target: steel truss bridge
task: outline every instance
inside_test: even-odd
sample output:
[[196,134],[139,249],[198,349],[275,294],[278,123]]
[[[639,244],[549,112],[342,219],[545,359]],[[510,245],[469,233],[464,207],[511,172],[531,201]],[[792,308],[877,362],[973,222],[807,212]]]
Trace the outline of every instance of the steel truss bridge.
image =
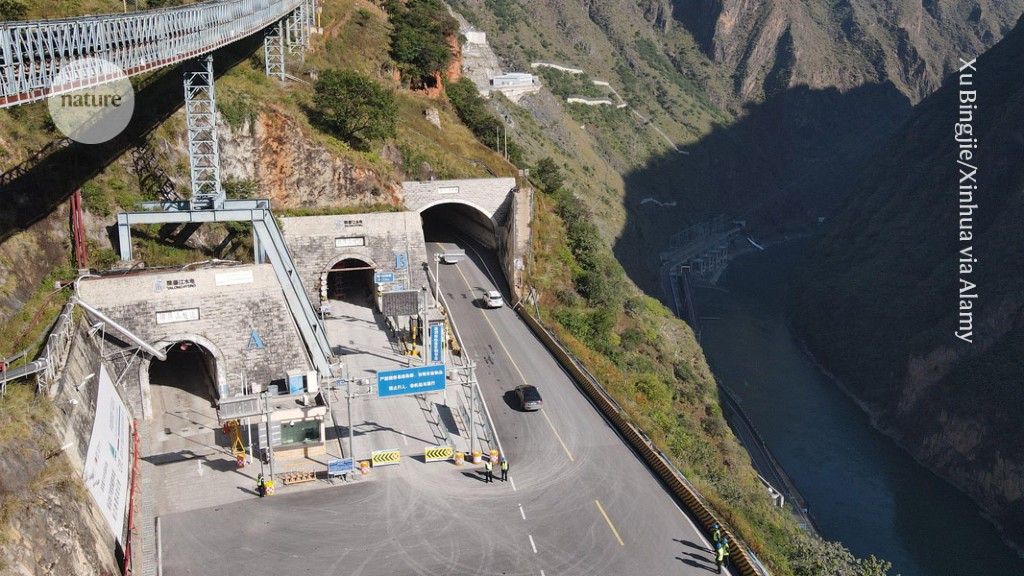
[[[143,223],[246,221],[253,223],[258,262],[269,260],[277,275],[313,366],[324,376],[331,375],[331,350],[316,312],[294,270],[291,255],[269,210],[269,201],[226,201],[220,180],[212,51],[236,41],[263,32],[266,74],[285,81],[285,52],[304,53],[318,22],[316,0],[221,0],[166,9],[65,19],[0,23],[0,108],[26,104],[54,96],[89,88],[172,65],[183,63],[184,97],[192,189],[189,201],[155,203],[150,212],[121,213],[118,218],[122,261],[131,259],[130,224]],[[107,62],[116,66],[124,75],[112,74]],[[87,65],[93,58],[97,65]]]
[[[48,96],[99,85],[111,80],[99,67],[80,69],[72,65],[86,58],[102,59],[118,66],[128,77],[182,62],[211,52],[232,42],[270,28],[272,38],[286,24],[284,38],[289,47],[306,46],[310,26],[314,24],[315,6],[312,0],[223,0],[150,11],[54,20],[7,22],[0,23],[0,108],[38,101]],[[72,85],[53,87],[54,77],[74,69],[77,82]],[[276,55],[282,52],[269,45]]]

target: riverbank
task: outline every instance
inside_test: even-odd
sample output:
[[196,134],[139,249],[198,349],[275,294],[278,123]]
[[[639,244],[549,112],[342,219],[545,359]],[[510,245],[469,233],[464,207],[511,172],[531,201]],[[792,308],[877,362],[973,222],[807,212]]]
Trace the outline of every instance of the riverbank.
[[839,540],[861,558],[873,554],[894,563],[893,574],[924,576],[975,572],[977,557],[987,557],[986,576],[1021,576],[1024,566],[1013,550],[1003,545],[991,521],[983,517],[976,503],[925,467],[876,424],[877,416],[820,366],[788,329],[786,285],[791,272],[800,261],[802,243],[780,238],[764,251],[735,249],[732,262],[720,283],[722,290],[697,290],[705,322],[702,343],[717,379],[740,396],[744,412],[805,499],[819,531],[829,540]]

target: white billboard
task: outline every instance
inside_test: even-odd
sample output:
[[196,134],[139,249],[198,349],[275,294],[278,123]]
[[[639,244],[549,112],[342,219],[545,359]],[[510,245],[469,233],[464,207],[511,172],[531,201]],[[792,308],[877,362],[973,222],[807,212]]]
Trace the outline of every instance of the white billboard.
[[104,366],[100,364],[98,393],[95,417],[84,468],[84,482],[118,541],[122,540],[130,479],[131,438],[129,414]]

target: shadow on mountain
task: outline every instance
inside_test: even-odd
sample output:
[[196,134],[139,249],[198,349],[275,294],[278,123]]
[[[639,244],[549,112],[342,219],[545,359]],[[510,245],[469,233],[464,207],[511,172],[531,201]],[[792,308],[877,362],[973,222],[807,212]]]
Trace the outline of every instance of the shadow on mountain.
[[726,220],[745,220],[748,231],[763,239],[812,226],[834,206],[865,160],[911,115],[912,107],[908,99],[889,83],[865,85],[842,93],[836,89],[820,90],[802,86],[780,92],[763,103],[747,106],[742,117],[732,125],[716,127],[706,136],[680,153],[671,152],[624,176],[627,221],[623,233],[612,249],[629,276],[651,296],[664,300],[658,277],[659,252],[668,249],[672,234],[721,214]]
[[[49,215],[79,187],[98,174],[132,148],[142,143],[149,134],[183,106],[184,93],[181,65],[168,69],[133,84],[137,90],[133,118],[125,130],[117,137],[103,144],[87,145],[71,141],[55,141],[36,157],[8,170],[0,178],[0,226],[0,243]],[[214,74],[218,77],[251,55],[262,43],[262,35],[256,34],[214,52]]]

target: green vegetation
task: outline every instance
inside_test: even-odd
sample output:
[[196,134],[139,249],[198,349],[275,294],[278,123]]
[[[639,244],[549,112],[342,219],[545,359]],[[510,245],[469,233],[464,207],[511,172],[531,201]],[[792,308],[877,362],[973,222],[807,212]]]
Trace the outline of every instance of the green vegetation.
[[[27,349],[26,357],[29,361],[35,358],[45,339],[46,332],[70,297],[70,289],[55,289],[55,282],[74,280],[75,270],[69,264],[52,271],[48,274],[20,309],[4,322],[0,324],[0,359],[10,357]],[[0,262],[0,265],[9,266],[7,262]]]
[[[480,95],[474,83],[465,76],[454,82],[447,82],[445,85],[448,98],[459,117],[479,140],[495,150],[504,149],[505,145],[504,141],[499,141],[496,135],[501,134],[505,131],[505,125],[498,117],[493,114],[487,103]],[[507,145],[507,155],[510,163],[517,165],[523,162],[523,152],[520,146],[513,140],[508,140]]]
[[536,72],[542,79],[544,85],[554,94],[562,99],[572,96],[579,96],[592,98],[607,97],[614,99],[607,89],[595,85],[588,74],[575,74],[548,67],[539,67]]
[[440,0],[385,0],[381,6],[389,13],[393,28],[390,53],[402,74],[403,80],[407,85],[416,88],[430,85],[436,75],[446,69],[451,62],[453,54],[447,38],[454,37],[458,29],[458,24]]
[[328,132],[353,145],[366,145],[370,142],[394,137],[396,133],[397,104],[393,95],[390,91],[374,81],[356,72],[328,70],[321,74],[315,85],[313,101],[315,109],[310,118]]
[[405,210],[402,207],[390,204],[380,204],[369,204],[324,206],[312,208],[293,208],[282,210],[276,215],[284,217],[294,217],[313,216],[354,214],[388,212],[400,212]]

